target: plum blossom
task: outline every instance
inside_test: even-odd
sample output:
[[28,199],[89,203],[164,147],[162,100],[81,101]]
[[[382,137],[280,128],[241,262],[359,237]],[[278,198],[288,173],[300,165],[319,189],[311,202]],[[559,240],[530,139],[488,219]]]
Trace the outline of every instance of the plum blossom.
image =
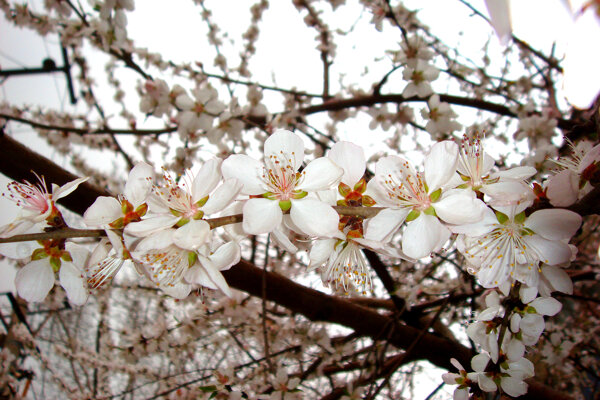
[[225,110],[225,105],[218,100],[218,95],[216,90],[209,86],[196,88],[192,92],[195,98],[193,99],[185,93],[179,95],[175,100],[175,104],[182,111],[176,116],[179,123],[178,132],[183,141],[188,138],[197,139],[197,131],[206,131],[213,127],[213,119]]
[[221,176],[220,169],[222,160],[212,159],[203,164],[197,174],[187,171],[181,186],[166,174],[164,175],[165,186],[152,186],[153,192],[148,200],[150,207],[150,211],[140,222],[133,222],[125,227],[125,233],[139,237],[145,237],[166,229],[174,228],[173,241],[179,247],[193,251],[197,249],[209,239],[210,224],[203,219],[204,216],[220,212],[233,202],[242,187],[236,179],[227,179],[220,185]]
[[8,191],[8,196],[4,193],[1,195],[15,202],[21,209],[20,214],[9,224],[0,227],[0,237],[6,237],[23,233],[37,224],[45,222],[52,226],[57,225],[53,218],[61,214],[56,207],[55,202],[76,190],[79,185],[87,180],[87,177],[79,178],[60,186],[53,183],[51,192],[49,194],[44,177],[38,177],[39,183],[35,185],[27,181],[21,183],[14,181],[9,183],[7,187]]
[[480,191],[494,196],[497,192],[502,196],[506,195],[502,185],[496,186],[493,185],[501,181],[511,181],[522,182],[534,175],[537,171],[535,168],[527,166],[515,167],[501,171],[493,172],[495,161],[485,150],[479,134],[475,134],[470,138],[465,135],[463,137],[457,170],[461,178],[465,182],[463,185],[471,188],[476,191]]
[[435,67],[420,59],[419,58],[414,66],[407,66],[403,71],[403,79],[409,81],[402,93],[403,97],[411,97],[415,96],[423,98],[432,94],[433,90],[431,86],[431,82],[438,78],[439,74],[439,70]]
[[42,302],[55,284],[55,273],[58,272],[61,285],[64,289],[70,302],[75,305],[82,305],[87,301],[88,295],[86,282],[83,272],[83,268],[87,261],[88,253],[86,249],[68,241],[65,249],[60,249],[54,241],[44,241],[44,248],[38,249],[32,256],[32,260],[17,272],[15,279],[15,286],[20,297],[30,302]]
[[271,135],[264,143],[264,164],[246,155],[232,155],[223,162],[222,172],[225,178],[237,178],[244,185],[240,193],[252,196],[246,202],[243,209],[243,228],[247,234],[258,234],[271,232],[281,225],[283,218],[283,212],[289,210],[292,224],[303,233],[316,236],[330,236],[337,231],[338,215],[332,207],[307,194],[327,190],[338,183],[344,171],[328,158],[322,157],[309,162],[302,171],[298,172],[304,158],[304,145],[301,138],[292,132],[281,130]]
[[570,157],[559,159],[556,163],[560,166],[560,171],[549,178],[546,187],[546,194],[551,204],[557,207],[566,207],[571,205],[591,191],[600,178],[600,144],[593,146],[590,142],[582,141],[575,146],[571,144],[572,153]]
[[439,95],[433,94],[428,101],[428,112],[426,109],[421,110],[421,115],[428,120],[425,129],[436,138],[441,137],[441,135],[450,135],[452,132],[461,128],[460,124],[454,120],[457,116],[448,103],[440,101]]
[[524,283],[530,287],[537,287],[540,275],[540,263],[555,265],[569,261],[573,253],[567,242],[580,226],[582,217],[572,211],[561,209],[549,209],[539,210],[527,217],[524,210],[533,203],[530,199],[513,205],[492,205],[496,212],[486,209],[482,220],[476,223],[453,228],[454,232],[461,233],[457,245],[472,268],[482,286],[489,288],[501,285],[510,278]]
[[[331,238],[322,238],[315,241],[310,252],[311,269],[321,266],[321,276],[325,285],[341,286],[346,293],[351,286],[364,295],[372,288],[369,268],[361,248],[365,247],[388,255],[397,256],[386,244],[391,238],[393,233],[398,229],[400,222],[392,218],[366,219],[360,216],[348,215],[340,215],[339,220],[338,231]],[[337,196],[342,198],[336,201],[332,198],[327,199],[329,203],[335,202],[339,205],[346,206],[371,206],[376,203],[366,192],[367,187],[364,177],[366,166],[365,156],[362,148],[350,142],[341,141],[335,144],[327,156],[345,171],[338,186]],[[323,198],[332,192],[318,194]],[[379,213],[385,214],[387,210],[383,210]]]
[[226,295],[231,296],[231,291],[220,271],[228,269],[240,260],[240,252],[239,245],[235,242],[226,243],[213,250],[207,242],[195,249],[183,248],[176,243],[176,236],[177,230],[172,228],[156,232],[141,240],[132,254],[135,260],[139,261],[148,272],[148,277],[158,287],[170,296],[180,299],[187,297],[193,288],[199,286],[222,290]]
[[375,177],[368,184],[377,203],[390,209],[384,216],[394,219],[394,223],[408,222],[402,238],[402,250],[409,258],[422,258],[439,249],[449,238],[450,230],[445,224],[458,225],[472,223],[481,220],[485,206],[471,191],[452,188],[451,180],[454,176],[458,162],[458,146],[452,141],[444,141],[435,144],[426,158],[424,172],[419,174],[408,161],[396,156],[390,156],[380,159],[376,165]]

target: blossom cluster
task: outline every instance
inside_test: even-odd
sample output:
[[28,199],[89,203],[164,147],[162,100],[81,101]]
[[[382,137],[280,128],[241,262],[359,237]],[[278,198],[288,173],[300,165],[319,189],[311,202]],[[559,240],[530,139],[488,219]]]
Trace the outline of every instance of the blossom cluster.
[[[344,140],[333,145],[328,154],[305,163],[305,148],[301,136],[283,129],[270,135],[264,144],[263,160],[237,153],[223,160],[214,157],[176,179],[165,172],[162,179],[156,179],[153,167],[139,162],[130,172],[123,193],[116,197],[100,197],[84,212],[83,221],[88,227],[105,230],[105,236],[92,251],[60,236],[39,242],[42,246],[29,252],[10,244],[0,244],[2,254],[27,261],[17,274],[16,285],[19,295],[30,302],[42,301],[53,287],[56,272],[72,304],[85,304],[89,292],[109,283],[123,266],[132,267],[166,294],[181,299],[202,288],[219,290],[228,296],[233,295],[222,273],[241,261],[240,235],[271,234],[277,244],[289,252],[297,251],[295,240],[299,237],[311,240],[310,269],[318,269],[324,284],[345,293],[354,291],[365,294],[373,290],[371,272],[362,249],[369,249],[389,257],[418,260],[440,251],[453,240],[479,285],[491,290],[486,299],[486,307],[466,332],[482,351],[471,361],[473,372],[467,373],[458,363],[460,374],[446,374],[446,383],[458,383],[457,396],[499,390],[516,397],[526,391],[525,379],[533,375],[533,366],[524,356],[526,346],[534,346],[544,329],[544,317],[556,314],[562,305],[550,295],[555,291],[572,292],[572,283],[563,268],[575,257],[575,247],[567,243],[580,227],[581,217],[570,210],[555,208],[531,210],[535,201],[546,195],[552,203],[568,205],[583,195],[595,181],[599,146],[576,152],[573,160],[559,161],[566,168],[547,181],[546,189],[534,191],[527,181],[537,172],[532,166],[498,170],[478,136],[464,138],[460,144],[450,140],[434,143],[420,168],[398,155],[383,156],[375,164],[372,178],[367,181],[367,163],[362,147]],[[68,228],[55,202],[75,190],[85,177],[48,192],[42,178],[37,186],[27,182],[9,184],[9,196],[23,208],[23,213],[0,230],[0,238],[31,232],[59,232]],[[199,109],[200,93],[194,106],[182,106],[192,100],[182,93],[175,101],[187,112]],[[220,225],[238,223],[220,231]],[[507,297],[501,302],[498,290]]]

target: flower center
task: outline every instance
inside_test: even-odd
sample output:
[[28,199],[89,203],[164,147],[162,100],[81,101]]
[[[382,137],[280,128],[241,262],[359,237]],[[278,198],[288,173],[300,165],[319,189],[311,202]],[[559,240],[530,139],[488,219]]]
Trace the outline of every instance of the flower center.
[[293,151],[291,155],[281,152],[278,154],[270,154],[265,160],[265,166],[263,169],[262,180],[268,189],[267,195],[265,197],[282,201],[286,201],[297,197],[301,191],[295,190],[295,187],[300,184],[304,176],[304,172],[296,172],[295,163],[295,154]]

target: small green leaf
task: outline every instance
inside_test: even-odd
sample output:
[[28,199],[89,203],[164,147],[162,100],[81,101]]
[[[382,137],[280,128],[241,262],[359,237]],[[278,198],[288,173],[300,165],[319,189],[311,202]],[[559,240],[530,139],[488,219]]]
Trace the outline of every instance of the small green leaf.
[[59,258],[51,257],[49,261],[51,266],[55,272],[58,272],[60,269],[61,265],[61,261]]
[[177,227],[181,227],[187,224],[190,220],[187,218],[181,218],[176,224]]
[[426,215],[437,216],[437,215],[434,208],[431,205],[429,208],[424,211],[424,212]]
[[298,200],[296,199],[301,199],[307,196],[308,194],[308,192],[304,191],[294,191],[292,195],[292,198]]
[[209,198],[209,196],[207,195],[195,203],[195,206],[200,207],[204,206],[208,200]]
[[197,254],[194,252],[189,252],[188,255],[188,263],[191,268],[196,262],[198,258]]
[[32,260],[37,260],[42,259],[48,257],[48,255],[45,250],[45,249],[40,248],[33,250],[31,257]]

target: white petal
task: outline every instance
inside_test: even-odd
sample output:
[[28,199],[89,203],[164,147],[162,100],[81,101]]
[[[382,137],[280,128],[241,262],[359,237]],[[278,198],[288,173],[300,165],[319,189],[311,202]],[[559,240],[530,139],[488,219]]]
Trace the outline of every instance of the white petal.
[[[387,179],[391,175],[392,177],[405,175],[408,173],[413,175],[417,174],[411,163],[400,157],[396,156],[388,156],[382,158],[376,163],[375,170],[376,176],[382,179]],[[407,173],[402,172],[407,170]]]
[[142,220],[138,222],[132,222],[125,227],[125,232],[130,235],[138,237],[144,237],[165,229],[171,228],[175,224],[177,223],[180,218],[172,215],[168,215],[154,215]]
[[538,292],[537,287],[526,287],[522,286],[519,292],[519,296],[522,303],[527,304],[529,303],[537,297]]
[[341,141],[334,144],[327,156],[345,171],[341,181],[352,188],[363,177],[366,167],[366,163],[363,148],[353,143],[345,141]]
[[458,157],[459,147],[452,141],[442,141],[433,145],[428,155],[426,156],[424,164],[425,178],[428,188],[430,194],[448,182],[456,170],[458,163]]
[[227,179],[224,183],[217,188],[210,196],[206,204],[202,208],[203,212],[208,215],[219,212],[229,206],[233,202],[240,192],[242,188],[242,184],[236,179]]
[[[561,268],[556,266],[544,265],[542,268],[541,277],[543,282],[547,282],[551,288],[551,291],[557,291],[568,294],[573,294],[573,283],[571,279],[567,273]],[[545,294],[549,296],[549,293]]]
[[172,286],[161,286],[160,289],[168,295],[177,299],[182,299],[186,298],[189,294],[192,288],[192,286],[188,284],[182,283],[177,283]]
[[[274,241],[278,247],[282,248],[282,249],[291,253],[296,253],[299,249],[291,242],[286,233],[284,233],[281,227],[274,229],[271,233],[271,237]],[[285,214],[284,216],[284,222],[285,220]]]
[[130,172],[128,178],[125,188],[124,194],[128,201],[135,207],[136,207],[144,203],[151,190],[154,176],[154,171],[151,166],[144,162],[138,162]]
[[100,196],[96,200],[85,212],[83,216],[85,224],[90,227],[100,227],[108,224],[123,216],[120,204],[118,200],[112,197]]
[[324,264],[333,252],[336,239],[319,239],[314,242],[311,248],[309,256],[310,260],[310,264],[309,271]]
[[238,243],[234,241],[228,242],[220,246],[209,258],[218,270],[227,270],[240,261],[241,257],[241,252],[240,247]]
[[554,298],[550,297],[538,297],[529,304],[530,306],[535,308],[536,312],[541,315],[552,316],[556,315],[562,308],[562,303]]
[[480,372],[485,371],[485,369],[490,360],[490,358],[487,354],[483,353],[480,353],[473,357],[471,361],[471,368],[476,372]]
[[338,167],[333,161],[326,157],[321,157],[312,161],[306,166],[302,172],[303,177],[301,182],[297,187],[297,189],[311,192],[330,189],[334,185],[338,184],[343,174],[342,168]]
[[199,262],[196,265],[186,271],[184,275],[184,279],[188,282],[192,284],[203,286],[215,290],[219,289],[212,281],[209,276],[205,268]]
[[135,248],[136,253],[140,252],[144,252],[155,249],[160,249],[165,248],[173,244],[173,236],[175,232],[175,229],[165,229],[157,232],[143,239],[139,242]]
[[519,340],[513,338],[509,343],[506,350],[506,354],[509,360],[518,360],[523,357],[525,351],[525,347],[523,343]]
[[453,189],[443,195],[439,201],[432,204],[439,218],[448,223],[458,225],[475,223],[481,221],[487,208],[483,202],[475,197],[472,191],[461,189]]
[[525,334],[531,336],[535,338],[539,338],[545,327],[544,319],[541,315],[537,314],[527,314],[521,319],[520,326],[520,330]]
[[561,241],[553,241],[545,239],[539,235],[533,235],[522,238],[530,249],[534,249],[540,258],[541,261],[550,265],[555,265],[564,263],[570,260],[572,253],[569,245]]
[[512,28],[510,14],[510,8],[508,0],[485,0],[486,6],[491,19],[491,23],[502,45],[506,45],[511,36]]
[[283,214],[278,202],[279,201],[262,198],[252,198],[247,201],[243,208],[243,229],[248,234],[258,234],[267,233],[272,231],[281,224]]
[[292,206],[290,211],[290,215],[293,222],[302,232],[312,236],[329,237],[336,235],[339,229],[338,225],[339,221],[339,216],[335,210],[329,205],[321,202],[315,199],[306,198],[299,200],[292,200]]
[[386,208],[382,210],[375,216],[366,220],[365,225],[365,238],[370,240],[384,242],[389,242],[394,234],[400,227],[404,221],[410,210],[406,209],[394,209]]
[[265,157],[269,157],[269,155],[274,154],[278,155],[282,153],[289,157],[292,161],[292,164],[296,172],[300,167],[304,158],[304,144],[301,138],[295,133],[285,130],[278,130],[270,136],[267,139],[264,144],[264,153]]
[[553,240],[570,239],[577,231],[581,224],[582,218],[578,213],[563,209],[544,209],[537,211],[530,215],[524,223],[525,227],[529,228],[546,239]]
[[482,373],[483,374],[478,374],[478,384],[481,390],[485,392],[493,392],[497,390],[497,387],[493,380],[484,374]]
[[88,180],[90,177],[85,177],[83,178],[79,178],[67,183],[59,188],[53,186],[52,195],[53,200],[55,201],[66,196],[71,193],[82,183]]
[[214,190],[221,178],[221,166],[222,160],[215,158],[204,163],[193,180],[192,187],[192,200],[196,202],[212,192]]
[[219,270],[215,267],[211,265],[203,265],[208,275],[210,280],[225,294],[229,297],[231,297],[232,293],[225,279]]
[[518,397],[527,393],[528,386],[523,380],[510,377],[502,377],[501,380],[501,386],[503,391],[507,394],[512,397]]
[[241,193],[249,195],[258,195],[268,191],[260,178],[263,172],[263,164],[260,162],[246,155],[240,154],[238,155],[231,155],[223,162],[221,168],[224,179],[236,178],[242,183],[243,187]]
[[501,171],[491,174],[490,178],[495,178],[497,177],[501,179],[509,179],[524,180],[529,178],[537,173],[537,169],[533,167],[529,166],[521,166],[519,167],[515,167]]
[[419,259],[428,256],[432,252],[437,250],[442,237],[445,236],[447,237],[449,233],[448,229],[443,226],[436,217],[422,213],[417,219],[407,224],[407,226],[403,234],[402,243],[402,249],[405,254],[412,258]]
[[88,293],[86,281],[85,277],[83,276],[83,272],[70,262],[62,262],[59,274],[60,284],[64,289],[70,302],[75,305],[83,305],[87,300],[89,294]]
[[177,229],[173,235],[173,243],[179,247],[184,249],[193,251],[197,249],[207,241],[210,233],[210,226],[205,220],[190,220],[187,224]]
[[481,236],[486,234],[493,230],[498,221],[494,212],[490,208],[486,207],[483,211],[483,215],[482,219],[478,222],[470,224],[463,224],[449,227],[455,233],[464,234],[473,237]]
[[54,273],[48,259],[43,259],[30,262],[18,271],[15,278],[15,285],[19,296],[28,301],[29,302],[38,302],[43,301],[54,285]]

